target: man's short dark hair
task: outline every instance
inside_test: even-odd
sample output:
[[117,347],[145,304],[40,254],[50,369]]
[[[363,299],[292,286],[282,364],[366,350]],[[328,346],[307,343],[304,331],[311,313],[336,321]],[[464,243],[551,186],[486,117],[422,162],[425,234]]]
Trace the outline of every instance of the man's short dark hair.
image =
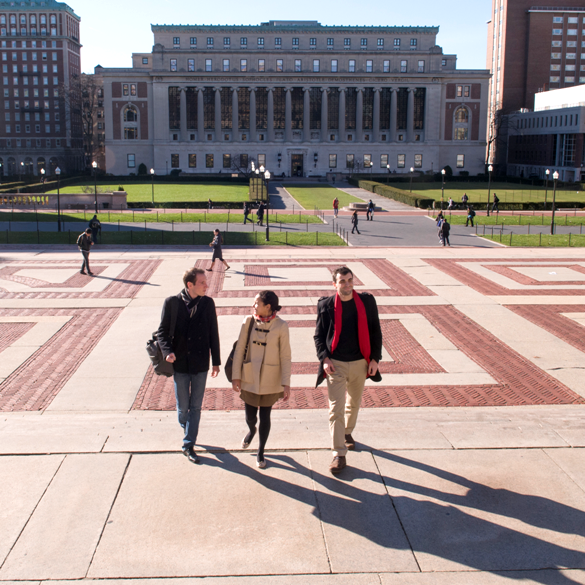
[[85,233],[91,234],[92,231],[91,228],[87,227],[89,228],[86,228]]
[[183,282],[186,289],[187,287],[187,283],[191,282],[192,284],[196,284],[197,279],[199,274],[205,274],[205,270],[198,268],[191,268],[184,273],[183,278]]
[[333,271],[332,275],[333,283],[337,282],[337,275],[339,274],[344,276],[348,274],[352,274],[352,278],[354,276],[352,271],[347,267],[345,266],[341,266]]

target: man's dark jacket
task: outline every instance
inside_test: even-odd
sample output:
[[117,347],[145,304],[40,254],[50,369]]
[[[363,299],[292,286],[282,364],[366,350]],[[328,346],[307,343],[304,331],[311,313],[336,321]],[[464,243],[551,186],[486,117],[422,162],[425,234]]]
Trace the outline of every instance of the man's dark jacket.
[[[192,318],[180,294],[166,298],[163,306],[161,321],[157,335],[165,359],[170,353],[175,353],[176,359],[173,365],[175,372],[194,374],[209,370],[209,360],[211,352],[212,366],[221,366],[219,337],[217,318],[214,301],[208,296],[201,297],[197,306],[197,310]],[[171,308],[174,303],[178,310],[174,337],[170,330],[171,322]]]
[[[331,358],[332,352],[331,348],[334,335],[335,315],[334,306],[336,294],[332,296],[320,298],[317,309],[317,319],[314,339],[318,358],[320,362],[316,386],[322,383],[325,378],[323,367],[324,358]],[[374,360],[379,363],[382,357],[382,335],[377,306],[374,296],[369,293],[358,293],[365,307],[370,339],[370,360]],[[379,371],[371,378],[374,382],[382,380]]]
[[84,232],[78,237],[77,244],[80,250],[85,251],[89,251],[91,250],[92,240],[91,236]]

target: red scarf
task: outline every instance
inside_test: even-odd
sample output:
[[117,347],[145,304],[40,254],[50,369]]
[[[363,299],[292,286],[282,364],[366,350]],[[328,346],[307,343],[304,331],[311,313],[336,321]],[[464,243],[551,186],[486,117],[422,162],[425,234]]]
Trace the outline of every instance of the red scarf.
[[[358,316],[358,335],[360,350],[364,358],[370,364],[370,355],[371,351],[369,331],[366,312],[363,302],[355,290],[353,292],[353,298],[355,302]],[[334,352],[338,344],[340,338],[342,327],[342,302],[338,293],[336,294],[334,308],[335,315],[334,330],[334,337],[332,343],[332,352]]]
[[271,316],[267,317],[262,317],[256,314],[253,315],[253,318],[258,321],[266,323],[271,321],[277,317],[276,312],[274,312]]

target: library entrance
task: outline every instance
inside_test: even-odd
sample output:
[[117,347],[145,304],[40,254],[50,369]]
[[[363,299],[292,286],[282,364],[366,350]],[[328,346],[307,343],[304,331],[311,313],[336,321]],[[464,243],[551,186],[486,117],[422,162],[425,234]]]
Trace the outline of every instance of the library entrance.
[[291,154],[291,177],[297,176],[302,177],[303,175],[303,154]]

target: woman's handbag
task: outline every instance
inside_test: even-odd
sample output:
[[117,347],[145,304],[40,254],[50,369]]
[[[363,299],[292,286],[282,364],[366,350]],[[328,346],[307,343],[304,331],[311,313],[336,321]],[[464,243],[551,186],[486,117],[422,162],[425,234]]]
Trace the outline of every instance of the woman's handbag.
[[[224,369],[227,378],[230,383],[232,382],[233,366],[233,362],[235,351],[238,342],[237,340],[234,344],[230,354],[226,362]],[[246,359],[250,338],[252,329],[254,325],[254,319],[252,316],[248,330],[247,339],[246,345],[244,353],[244,360]]]

